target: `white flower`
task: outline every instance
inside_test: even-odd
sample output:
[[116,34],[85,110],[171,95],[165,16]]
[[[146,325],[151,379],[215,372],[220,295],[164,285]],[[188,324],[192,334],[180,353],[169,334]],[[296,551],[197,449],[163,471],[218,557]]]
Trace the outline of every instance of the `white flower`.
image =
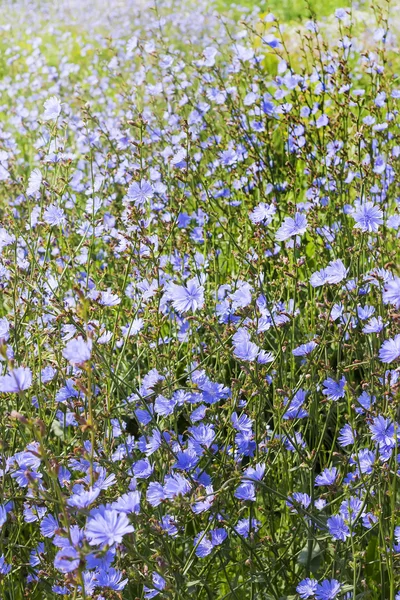
[[56,120],[61,112],[61,102],[56,96],[52,96],[44,103],[44,107],[45,111],[42,117],[43,120]]
[[128,41],[127,46],[127,53],[130,54],[131,54],[138,44],[138,38],[135,36],[134,36]]
[[28,195],[30,195],[34,194],[39,191],[41,184],[42,180],[42,176],[41,171],[37,168],[31,172],[28,183],[28,187],[26,191]]

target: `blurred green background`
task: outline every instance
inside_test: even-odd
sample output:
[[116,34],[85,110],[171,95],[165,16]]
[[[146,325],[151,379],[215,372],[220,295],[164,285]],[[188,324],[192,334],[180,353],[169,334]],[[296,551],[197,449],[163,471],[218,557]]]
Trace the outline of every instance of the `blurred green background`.
[[[222,11],[226,7],[234,8],[240,6],[251,8],[258,6],[264,12],[272,12],[283,21],[299,21],[309,17],[312,10],[319,19],[333,14],[336,8],[343,7],[350,7],[366,9],[369,5],[368,1],[364,1],[352,2],[348,0],[308,0],[310,1],[302,0],[243,0],[239,1],[235,0],[216,0],[216,4]],[[383,3],[386,0],[377,0]]]

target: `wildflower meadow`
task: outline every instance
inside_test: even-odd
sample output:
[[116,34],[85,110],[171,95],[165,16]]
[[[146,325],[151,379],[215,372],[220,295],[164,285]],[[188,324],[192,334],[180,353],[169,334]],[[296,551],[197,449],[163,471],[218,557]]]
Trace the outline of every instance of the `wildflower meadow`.
[[222,0],[2,0],[0,15],[0,600],[140,600],[144,599],[267,600],[400,600],[400,570],[400,5],[395,1],[299,4],[274,0],[259,7],[248,0],[241,6]]

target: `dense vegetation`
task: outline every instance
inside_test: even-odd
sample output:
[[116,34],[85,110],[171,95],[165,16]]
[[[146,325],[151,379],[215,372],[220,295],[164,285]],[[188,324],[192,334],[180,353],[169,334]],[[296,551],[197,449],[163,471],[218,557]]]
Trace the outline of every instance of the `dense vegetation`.
[[1,476],[0,521],[0,598],[7,600],[67,598],[274,599],[400,599],[399,428],[400,288],[399,259],[399,98],[396,6],[339,8],[326,2],[317,17],[276,4],[277,14],[255,8],[160,0],[155,3],[92,1],[55,3],[17,0],[3,4],[0,19],[0,404]]

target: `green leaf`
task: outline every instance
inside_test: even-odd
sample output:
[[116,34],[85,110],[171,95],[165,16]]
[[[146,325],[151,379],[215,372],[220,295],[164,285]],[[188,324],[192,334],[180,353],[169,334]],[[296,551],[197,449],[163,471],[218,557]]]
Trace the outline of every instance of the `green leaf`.
[[[311,559],[309,564],[311,572],[314,573],[318,571],[321,565],[321,561],[323,552],[318,544],[319,543],[315,543],[311,553]],[[299,554],[298,558],[298,562],[301,566],[306,567],[309,559],[309,554],[308,543],[303,548]]]

